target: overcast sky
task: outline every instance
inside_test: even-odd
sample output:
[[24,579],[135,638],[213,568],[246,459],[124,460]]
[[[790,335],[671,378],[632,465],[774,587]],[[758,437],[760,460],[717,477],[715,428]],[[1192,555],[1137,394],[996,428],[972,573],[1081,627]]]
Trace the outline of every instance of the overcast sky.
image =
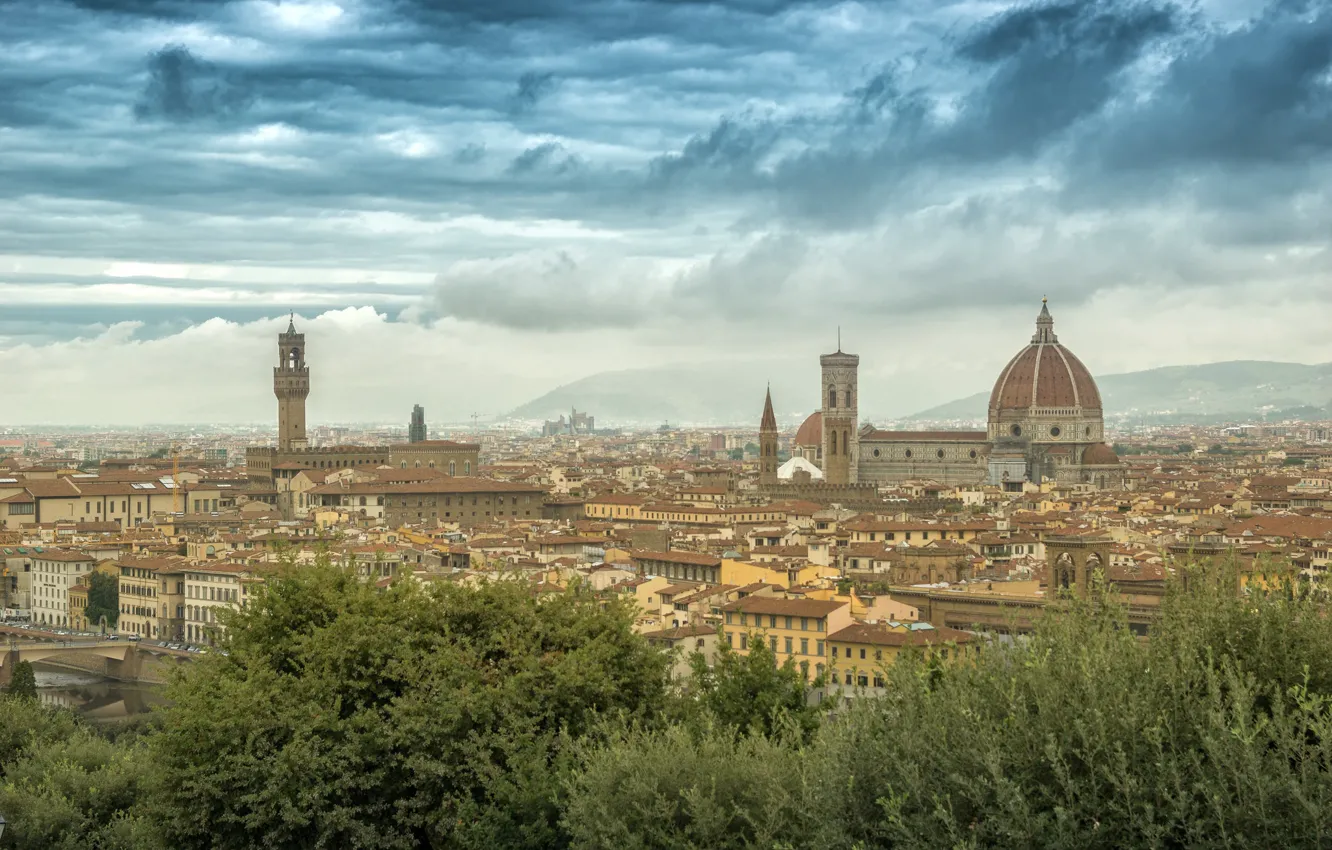
[[[1227,359],[1332,360],[1332,168],[1332,9],[1328,2],[1073,2],[1012,5],[999,2],[768,0],[232,0],[0,0],[0,423],[269,420],[276,333],[295,310],[315,368],[312,421],[403,419],[416,401],[437,421],[505,411],[553,387],[599,371],[672,363],[766,361],[777,374],[804,370],[836,341],[861,354],[866,407],[902,414],[984,389],[1027,337],[1046,294],[1061,337],[1096,374]],[[789,411],[817,405],[817,386],[778,405]]]

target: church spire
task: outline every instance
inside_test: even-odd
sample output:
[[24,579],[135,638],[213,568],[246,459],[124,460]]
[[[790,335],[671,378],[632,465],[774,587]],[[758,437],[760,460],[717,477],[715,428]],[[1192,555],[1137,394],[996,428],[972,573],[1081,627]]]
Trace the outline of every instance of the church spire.
[[1036,332],[1032,338],[1032,344],[1038,344],[1042,343],[1049,344],[1057,343],[1058,339],[1053,330],[1053,319],[1048,309],[1048,299],[1043,297],[1041,310],[1036,322]]
[[766,397],[764,409],[761,421],[760,430],[776,432],[777,428],[772,402],[770,388],[769,386]]

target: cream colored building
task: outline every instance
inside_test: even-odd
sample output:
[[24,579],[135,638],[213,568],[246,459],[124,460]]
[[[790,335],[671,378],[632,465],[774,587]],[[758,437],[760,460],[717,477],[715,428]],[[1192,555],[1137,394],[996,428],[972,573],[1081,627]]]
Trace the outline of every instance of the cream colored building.
[[34,551],[32,558],[31,601],[32,623],[62,627],[70,626],[68,594],[70,588],[83,583],[97,563],[93,557],[81,551],[47,549],[40,552]]
[[204,564],[185,567],[185,588],[183,628],[183,639],[191,643],[213,644],[226,631],[218,616],[219,610],[240,610],[248,601],[250,589],[260,580],[249,566],[229,563]]
[[185,570],[190,566],[185,558],[124,558],[116,562],[120,572],[120,612],[118,631],[124,635],[134,635],[151,640],[176,640],[181,638],[184,616]]
[[0,500],[0,529],[19,530],[25,525],[63,521],[115,523],[123,528],[132,528],[147,521],[155,515],[175,512],[204,513],[217,511],[224,494],[219,486],[182,483],[178,494],[170,476],[149,481],[105,481],[67,477],[50,480],[30,480],[23,484],[20,491]]

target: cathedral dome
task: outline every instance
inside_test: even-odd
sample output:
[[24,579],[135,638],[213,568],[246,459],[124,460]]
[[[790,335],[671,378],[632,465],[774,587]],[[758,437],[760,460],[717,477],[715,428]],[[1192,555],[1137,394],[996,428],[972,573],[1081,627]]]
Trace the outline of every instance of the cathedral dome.
[[1092,446],[1085,451],[1082,460],[1082,465],[1118,465],[1120,460],[1112,448],[1104,443],[1100,443]]
[[1002,411],[1024,411],[1034,408],[1078,408],[1100,412],[1102,405],[1097,387],[1089,371],[1073,353],[1059,343],[1053,331],[1053,320],[1044,302],[1037,323],[1037,330],[1028,346],[1019,351],[1002,372],[993,389],[989,405],[991,420]]
[[821,411],[814,411],[802,424],[795,435],[794,444],[798,446],[821,447],[823,439],[823,420]]

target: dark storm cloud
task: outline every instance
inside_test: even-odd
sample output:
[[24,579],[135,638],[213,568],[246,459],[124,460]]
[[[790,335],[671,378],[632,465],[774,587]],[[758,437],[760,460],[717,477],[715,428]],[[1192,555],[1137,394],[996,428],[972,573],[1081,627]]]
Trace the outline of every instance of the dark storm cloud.
[[1119,89],[1119,77],[1127,65],[1139,58],[1145,46],[1178,29],[1178,11],[1160,3],[1072,1],[1027,5],[998,16],[961,41],[956,55],[991,70],[990,80],[967,98],[960,118],[934,141],[943,151],[982,161],[1033,155],[1079,121],[1100,112]]
[[143,120],[158,119],[181,122],[234,116],[248,107],[252,95],[244,84],[214,65],[195,56],[183,46],[172,44],[152,54],[148,61],[149,79],[134,107],[135,115]]
[[516,88],[512,98],[514,111],[522,112],[533,109],[539,101],[551,93],[556,86],[557,82],[552,72],[539,73],[535,72],[526,72],[519,77]]
[[512,175],[523,175],[539,172],[554,174],[565,174],[578,168],[580,163],[577,157],[568,154],[560,143],[546,142],[527,149],[513,159],[506,172]]
[[1153,97],[1141,106],[1127,111],[1105,126],[1106,132],[1092,150],[1101,152],[1104,167],[1119,170],[1226,165],[1239,166],[1294,163],[1327,153],[1332,144],[1332,10],[1325,4],[1277,2],[1245,26],[1226,32],[1216,32],[1199,41],[1182,47]]
[[[836,295],[870,313],[928,309],[943,284],[982,302],[1005,288],[1091,298],[1132,271],[1113,257],[1130,243],[1180,279],[1225,280],[1207,259],[1216,245],[1264,249],[1294,239],[1321,245],[1332,231],[1321,192],[1331,141],[1332,14],[1326,4],[1274,3],[1246,21],[1222,20],[1215,9],[1154,0],[1024,3],[1006,8],[914,0],[670,2],[666,0],[404,0],[346,5],[340,20],[324,5],[126,0],[0,4],[0,84],[0,124],[13,128],[0,161],[0,240],[10,251],[178,262],[396,263],[432,273],[469,257],[549,256],[551,242],[601,240],[554,261],[494,263],[440,276],[438,313],[493,325],[554,328],[692,320],[712,309],[740,320],[781,319],[784,306]],[[616,264],[606,244],[634,257],[696,260],[689,270],[644,286],[641,267]],[[1175,242],[1153,242],[1152,212],[1174,202],[1198,216]],[[486,220],[477,233],[452,233],[444,225],[465,216]],[[532,220],[568,224],[530,236]],[[1095,233],[1063,233],[1081,215]],[[821,252],[819,241],[844,237],[836,252]]]
[[983,22],[959,39],[953,56],[981,72],[980,82],[964,94],[952,114],[941,118],[939,96],[910,81],[896,62],[847,93],[845,110],[830,117],[840,133],[831,143],[813,147],[761,171],[766,155],[786,138],[806,133],[813,120],[800,115],[779,126],[769,121],[721,120],[710,132],[692,138],[679,152],[657,158],[652,173],[668,178],[728,176],[730,188],[749,186],[776,193],[785,209],[798,217],[839,227],[868,222],[884,210],[884,197],[909,188],[912,180],[954,163],[992,165],[1007,160],[1032,161],[1087,118],[1100,114],[1121,89],[1123,71],[1151,45],[1178,30],[1181,18],[1177,10],[1161,3],[1073,2],[1022,5]]

